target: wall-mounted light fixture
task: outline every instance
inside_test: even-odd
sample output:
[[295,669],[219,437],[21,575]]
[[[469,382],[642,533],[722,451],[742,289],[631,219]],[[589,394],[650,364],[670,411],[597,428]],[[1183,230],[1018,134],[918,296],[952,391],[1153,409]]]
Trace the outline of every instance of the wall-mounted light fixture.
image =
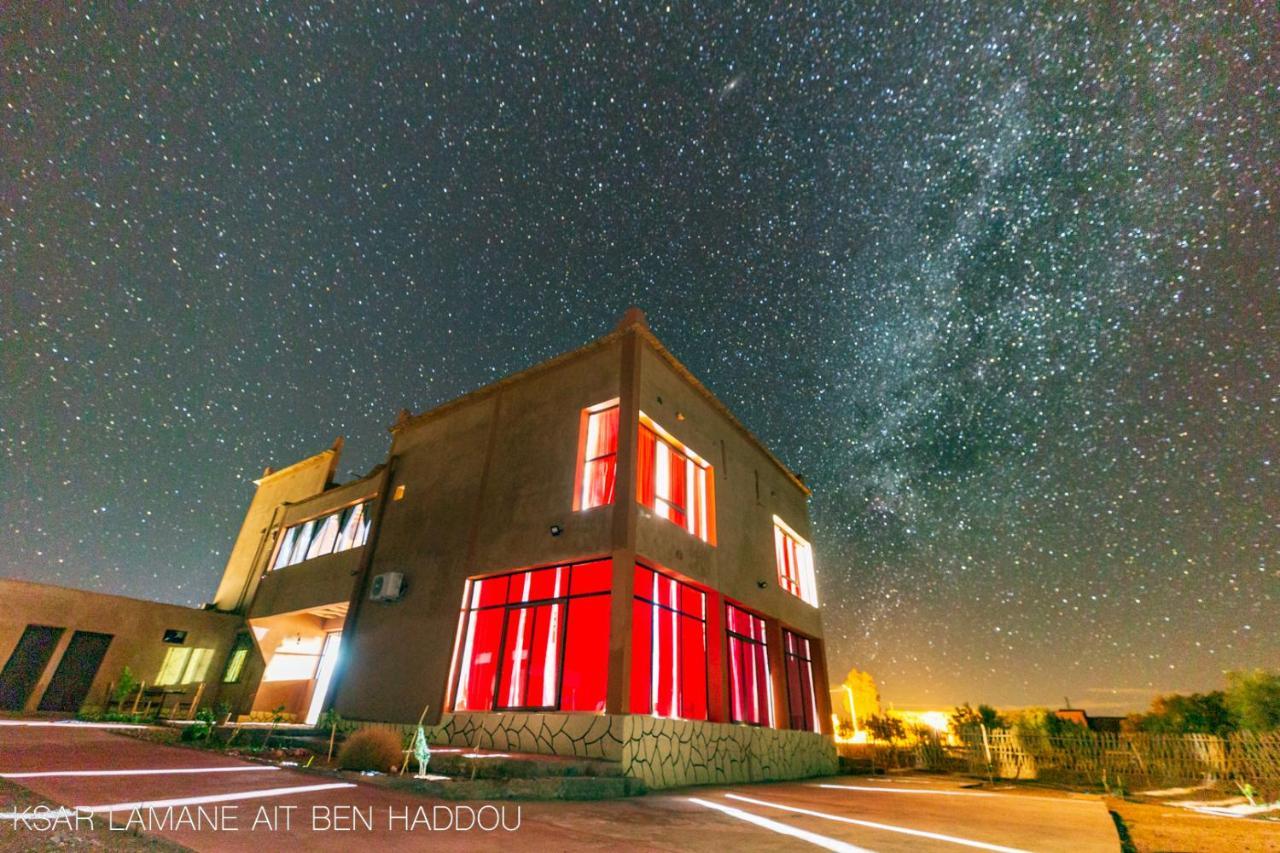
[[558,537],[563,533],[563,529],[561,525],[557,524],[552,524],[549,528],[550,534],[554,537]]

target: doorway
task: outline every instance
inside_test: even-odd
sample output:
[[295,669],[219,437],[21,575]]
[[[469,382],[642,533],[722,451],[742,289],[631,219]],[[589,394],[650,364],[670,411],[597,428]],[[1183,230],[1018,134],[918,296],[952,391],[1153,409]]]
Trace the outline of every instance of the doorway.
[[0,710],[13,711],[22,711],[31,693],[47,665],[58,642],[65,629],[60,627],[28,625],[0,674]]
[[305,721],[309,725],[314,725],[318,722],[339,656],[342,631],[330,631],[326,635],[314,681],[314,686]]
[[113,635],[91,632],[75,631],[42,698],[38,710],[44,711],[75,712],[79,710],[91,687]]

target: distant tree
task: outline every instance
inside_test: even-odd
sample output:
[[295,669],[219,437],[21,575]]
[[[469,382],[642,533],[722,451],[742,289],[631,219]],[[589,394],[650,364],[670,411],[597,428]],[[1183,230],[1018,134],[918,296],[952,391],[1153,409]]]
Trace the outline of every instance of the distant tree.
[[[854,706],[850,711],[851,715],[856,713],[857,723],[861,724],[871,716],[880,712],[880,697],[874,677],[868,673],[852,667],[846,676],[837,695],[847,705],[851,692]],[[848,688],[848,693],[843,689]]]
[[953,731],[958,733],[966,728],[984,726],[989,730],[1006,727],[1006,722],[995,708],[986,704],[980,704],[975,710],[967,701],[964,705],[956,707],[951,715],[951,727]]
[[1227,673],[1227,688],[1224,699],[1225,707],[1239,729],[1254,732],[1267,732],[1280,729],[1280,674],[1258,669],[1251,671],[1235,671]]
[[1207,693],[1158,695],[1153,701],[1150,712],[1134,721],[1140,731],[1158,734],[1176,734],[1197,733],[1221,735],[1234,730],[1236,726],[1226,702],[1226,694],[1222,691],[1212,691]]
[[865,719],[865,727],[870,733],[874,740],[892,743],[906,739],[906,729],[902,718],[889,714],[875,714]]

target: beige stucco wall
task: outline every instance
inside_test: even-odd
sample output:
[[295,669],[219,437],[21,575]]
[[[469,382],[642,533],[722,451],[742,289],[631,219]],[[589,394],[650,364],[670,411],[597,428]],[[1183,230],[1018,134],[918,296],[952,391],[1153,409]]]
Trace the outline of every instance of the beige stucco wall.
[[340,450],[335,447],[260,478],[234,543],[213,601],[218,610],[240,612],[253,598],[263,565],[268,558],[272,543],[268,536],[278,527],[282,506],[322,493],[337,462]]
[[[28,624],[65,628],[41,678],[28,700],[27,710],[35,710],[75,630],[111,634],[113,637],[85,700],[86,705],[104,705],[109,683],[117,680],[126,665],[137,680],[154,683],[168,649],[176,647],[162,642],[165,629],[188,631],[183,647],[214,649],[206,678],[206,700],[215,701],[218,697],[221,677],[235,634],[244,622],[237,616],[161,603],[23,581],[0,580],[0,665],[8,660]],[[225,695],[234,697],[236,685],[229,685]]]
[[812,637],[822,636],[821,612],[783,589],[778,583],[772,521],[775,513],[804,538],[811,539],[806,494],[786,477],[779,467],[648,345],[644,346],[640,371],[640,407],[648,416],[714,467],[717,535],[715,547],[698,540],[679,527],[641,507],[637,527],[636,554],[707,585]]
[[[404,597],[393,604],[361,600],[355,629],[345,634],[344,664],[337,683],[336,708],[346,717],[397,722],[415,721],[424,706],[430,706],[429,721],[436,721],[444,703],[465,580],[470,576],[608,553],[612,507],[603,507],[583,513],[571,512],[581,409],[616,397],[620,356],[616,343],[607,343],[414,421],[397,430],[391,451],[389,493],[404,484],[404,498],[387,501],[376,536],[375,553],[359,594],[366,597],[370,577],[389,571],[403,572],[408,585]],[[560,536],[550,535],[553,523],[564,528]]]

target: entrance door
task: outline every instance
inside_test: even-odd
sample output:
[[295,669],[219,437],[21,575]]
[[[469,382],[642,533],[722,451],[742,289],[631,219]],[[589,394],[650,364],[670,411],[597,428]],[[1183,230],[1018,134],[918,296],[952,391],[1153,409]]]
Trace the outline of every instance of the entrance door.
[[32,690],[46,667],[64,628],[33,625],[28,625],[0,675],[0,710],[19,711],[23,709]]
[[315,677],[314,686],[305,721],[308,725],[315,725],[322,710],[338,658],[341,640],[341,631],[335,631],[327,634],[325,639]]
[[73,636],[39,704],[39,711],[75,712],[79,710],[99,669],[102,660],[112,639],[112,635],[90,632],[76,631]]

